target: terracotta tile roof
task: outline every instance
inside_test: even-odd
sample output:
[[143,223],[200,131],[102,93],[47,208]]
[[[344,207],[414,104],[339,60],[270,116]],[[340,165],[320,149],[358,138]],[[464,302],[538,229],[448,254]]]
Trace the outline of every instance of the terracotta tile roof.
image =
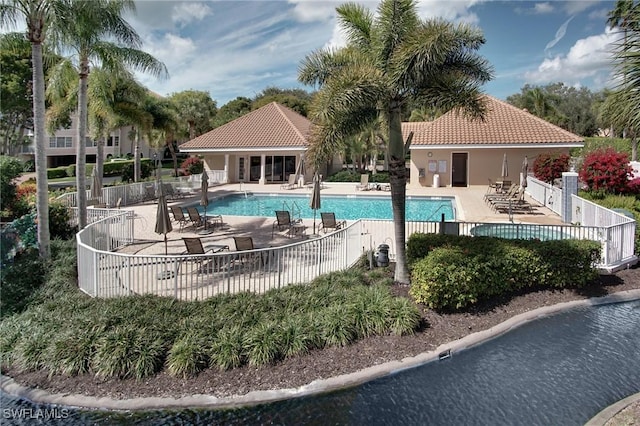
[[[488,111],[485,121],[471,121],[453,112],[448,112],[427,125],[415,127],[416,131],[411,146],[429,145],[427,146],[475,145],[547,145],[545,144],[580,146],[584,143],[584,139],[527,112],[495,98],[486,95]],[[403,123],[403,135],[406,137],[404,124],[416,124],[414,123]]]
[[251,149],[306,148],[311,123],[307,118],[280,104],[273,102],[180,145],[180,151],[199,150],[212,150]]

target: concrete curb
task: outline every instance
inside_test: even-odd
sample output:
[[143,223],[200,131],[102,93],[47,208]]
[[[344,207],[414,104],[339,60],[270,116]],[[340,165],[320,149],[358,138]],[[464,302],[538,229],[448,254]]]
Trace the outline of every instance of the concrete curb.
[[585,426],[604,426],[607,422],[624,409],[633,403],[640,400],[640,392],[639,392],[613,404],[599,412],[599,413],[586,423]]
[[601,297],[567,302],[540,308],[520,314],[489,329],[471,334],[455,341],[441,345],[435,350],[397,361],[393,361],[367,368],[356,372],[314,381],[306,385],[296,388],[260,391],[253,391],[243,395],[227,397],[218,397],[200,394],[177,398],[169,397],[148,397],[120,400],[75,394],[53,394],[43,390],[25,387],[15,382],[12,378],[2,375],[0,379],[1,388],[7,394],[39,403],[53,404],[84,408],[97,408],[113,410],[145,410],[179,408],[221,408],[265,403],[292,398],[324,393],[343,388],[352,387],[377,378],[389,375],[438,359],[441,354],[453,354],[484,342],[507,332],[527,322],[573,308],[631,301],[640,299],[640,288]]

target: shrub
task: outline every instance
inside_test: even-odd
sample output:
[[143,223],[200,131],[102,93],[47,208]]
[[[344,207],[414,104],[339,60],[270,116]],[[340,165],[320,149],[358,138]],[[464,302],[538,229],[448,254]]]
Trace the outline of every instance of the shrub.
[[581,181],[586,184],[589,189],[595,191],[600,190],[611,193],[622,193],[627,190],[628,178],[632,175],[633,171],[628,161],[628,156],[624,153],[617,152],[611,148],[606,148],[591,152],[585,156],[579,174]]
[[[126,163],[122,168],[122,172],[121,181],[126,182],[134,180],[134,176],[135,166],[133,161],[129,162],[131,163]],[[150,159],[141,159],[140,163],[141,171],[141,179],[145,179],[152,175],[154,169],[152,163]]]
[[329,182],[360,182],[360,173],[355,171],[344,170],[327,177],[325,180]]
[[23,166],[21,161],[14,157],[2,155],[0,158],[0,210],[11,209],[12,204],[16,201],[16,184],[12,181],[22,173]]
[[177,340],[170,349],[167,361],[168,371],[175,376],[180,376],[184,378],[195,375],[207,366],[208,360],[207,354],[201,342],[195,334],[189,334]]
[[56,168],[51,168],[47,169],[47,178],[50,179],[58,179],[67,177],[67,168],[65,167],[58,167]]
[[552,184],[555,179],[561,178],[563,172],[569,171],[569,166],[570,156],[563,153],[545,153],[537,156],[533,164],[533,171],[536,178],[542,181]]
[[184,170],[187,175],[200,174],[204,171],[204,165],[201,159],[197,157],[190,157],[181,163],[180,168]]
[[628,181],[627,186],[627,190],[624,192],[631,194],[637,195],[640,194],[640,177],[638,177]]
[[583,240],[545,241],[527,240],[510,240],[487,237],[450,236],[448,243],[445,238],[441,239],[444,245],[431,247],[425,257],[413,262],[410,293],[416,301],[434,309],[457,309],[466,308],[480,301],[496,296],[509,295],[520,289],[528,287],[542,287],[560,288],[566,286],[581,287],[591,282],[598,274],[593,265],[599,260],[600,246],[598,242]]

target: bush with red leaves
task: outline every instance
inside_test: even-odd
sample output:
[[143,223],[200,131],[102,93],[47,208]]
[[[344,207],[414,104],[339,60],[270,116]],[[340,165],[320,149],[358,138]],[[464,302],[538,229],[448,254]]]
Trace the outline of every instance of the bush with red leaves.
[[582,166],[579,172],[580,180],[592,191],[603,191],[609,193],[624,193],[628,191],[629,179],[633,172],[626,153],[617,152],[612,148],[605,148],[590,152],[584,159]]
[[180,169],[184,169],[185,175],[199,174],[203,172],[204,167],[203,163],[201,159],[197,157],[189,157],[181,163]]
[[568,154],[560,153],[545,153],[537,156],[534,162],[533,167],[534,176],[538,179],[547,183],[553,184],[554,180],[562,177],[562,173],[569,171],[569,165],[570,157]]
[[640,194],[640,177],[638,177],[628,181],[627,187],[627,191],[626,192],[630,194]]

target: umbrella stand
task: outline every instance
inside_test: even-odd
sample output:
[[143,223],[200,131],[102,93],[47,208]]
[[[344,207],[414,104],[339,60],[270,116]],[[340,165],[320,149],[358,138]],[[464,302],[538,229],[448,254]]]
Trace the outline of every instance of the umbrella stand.
[[316,209],[312,210],[314,211],[314,216],[313,229],[313,233],[315,236],[316,232]]

